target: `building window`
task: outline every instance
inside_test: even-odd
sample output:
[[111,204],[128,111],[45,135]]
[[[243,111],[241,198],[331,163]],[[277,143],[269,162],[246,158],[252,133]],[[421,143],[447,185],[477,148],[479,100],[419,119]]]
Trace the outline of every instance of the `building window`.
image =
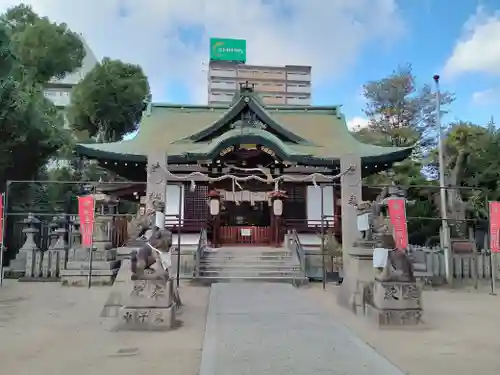
[[208,186],[204,185],[196,185],[196,186],[193,192],[189,188],[185,188],[184,193],[184,227],[194,230],[201,230],[201,228],[205,227],[209,216],[209,207],[207,202],[208,190]]
[[288,198],[284,200],[283,205],[283,209],[286,222],[288,228],[298,228],[307,226],[307,215],[306,194],[307,186],[296,186],[286,184],[288,185],[283,186],[287,193]]

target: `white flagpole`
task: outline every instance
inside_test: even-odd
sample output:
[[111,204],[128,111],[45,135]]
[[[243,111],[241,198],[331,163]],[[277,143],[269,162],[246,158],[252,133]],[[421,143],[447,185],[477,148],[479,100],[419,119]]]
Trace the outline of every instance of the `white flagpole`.
[[438,149],[439,167],[439,176],[440,198],[442,228],[445,268],[445,274],[448,285],[452,285],[453,279],[450,261],[451,261],[449,239],[449,233],[447,213],[445,174],[444,151],[443,129],[441,123],[441,117],[440,88],[439,83],[440,75],[434,75],[433,77],[436,88],[436,117],[435,119],[439,137]]

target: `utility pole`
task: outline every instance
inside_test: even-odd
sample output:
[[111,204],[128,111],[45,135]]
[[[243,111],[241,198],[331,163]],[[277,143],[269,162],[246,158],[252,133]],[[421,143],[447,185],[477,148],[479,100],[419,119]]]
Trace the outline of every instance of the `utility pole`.
[[439,133],[438,153],[439,161],[439,176],[440,200],[441,214],[443,243],[445,262],[445,273],[447,282],[450,287],[453,283],[453,276],[451,268],[451,254],[449,240],[449,231],[447,213],[446,186],[445,181],[444,143],[443,130],[441,124],[441,114],[440,91],[439,81],[440,77],[439,75],[434,75],[433,77],[436,89],[436,126]]

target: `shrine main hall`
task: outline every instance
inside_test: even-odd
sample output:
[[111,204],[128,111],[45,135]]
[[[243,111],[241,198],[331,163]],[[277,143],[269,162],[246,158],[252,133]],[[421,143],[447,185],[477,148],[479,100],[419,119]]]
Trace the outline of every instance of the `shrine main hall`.
[[[76,152],[80,156],[98,161],[99,165],[131,181],[113,192],[122,199],[137,200],[146,195],[147,159],[151,153],[166,153],[169,171],[175,178],[167,184],[166,215],[167,227],[180,226],[181,233],[198,233],[203,228],[208,229],[213,246],[244,244],[253,245],[280,245],[286,231],[294,229],[299,233],[317,233],[323,215],[323,223],[336,233],[340,233],[341,224],[340,181],[330,178],[341,173],[340,159],[345,155],[356,155],[361,161],[361,175],[365,176],[390,168],[392,164],[403,160],[410,155],[412,148],[383,147],[360,142],[351,134],[339,106],[265,106],[249,84],[243,84],[230,106],[212,105],[192,105],[150,104],[141,121],[138,133],[133,139],[107,143],[77,145]],[[235,183],[233,179],[220,179],[229,174],[241,177],[259,175],[263,180],[249,179]],[[221,203],[216,215],[211,211],[210,200],[216,198]],[[277,193],[271,180],[284,175]],[[276,212],[272,203],[276,198],[282,201],[280,212]],[[194,172],[200,172],[187,179],[182,179]],[[313,182],[312,173],[319,173]]]

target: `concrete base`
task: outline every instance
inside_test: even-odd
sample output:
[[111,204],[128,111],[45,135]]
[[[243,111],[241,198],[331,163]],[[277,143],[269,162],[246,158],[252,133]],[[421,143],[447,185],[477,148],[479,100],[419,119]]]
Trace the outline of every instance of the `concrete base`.
[[10,266],[5,268],[4,269],[4,278],[7,279],[18,279],[24,276],[25,274],[25,270],[20,270],[15,268],[11,268]]
[[131,280],[132,273],[130,269],[130,259],[125,259],[121,261],[121,266],[118,272],[110,293],[105,303],[102,311],[100,317],[118,317],[125,300],[125,297],[129,295],[131,290],[133,290],[134,281]]
[[349,309],[355,313],[363,310],[362,293],[364,286],[374,281],[373,254],[373,250],[364,248],[356,248],[349,251],[349,259],[346,267],[344,271],[344,277],[337,299],[338,304]]
[[365,315],[369,321],[380,327],[403,326],[412,326],[419,325],[422,321],[422,317],[423,313],[422,309],[404,309],[406,310],[390,309],[381,310],[369,305],[365,305]]
[[[111,261],[94,261],[92,265],[92,270],[114,270],[120,268],[120,260],[113,260]],[[89,261],[68,261],[66,267],[67,270],[89,270]]]
[[[132,282],[132,288],[127,291],[129,292],[124,298],[124,303],[117,317],[118,321],[116,328],[118,330],[160,331],[170,329],[174,327],[175,319],[175,311],[177,307],[175,302],[174,285],[174,280],[138,280]],[[112,310],[107,312],[111,314]]]
[[370,290],[371,299],[369,303],[365,303],[364,308],[365,316],[372,322],[379,326],[412,326],[420,324],[423,313],[421,302],[422,289],[414,282],[386,281],[380,281],[376,280],[373,284]]
[[175,315],[176,305],[165,308],[139,308],[123,307],[120,311],[117,324],[114,330],[150,331],[164,331],[169,330],[175,327]]
[[154,309],[159,308],[169,308],[173,303],[174,290],[173,286],[174,280],[169,280],[167,281],[163,280],[155,281],[151,280],[138,280],[133,282],[133,286],[131,291],[125,296],[123,305],[124,307],[137,308],[150,308]]
[[25,275],[26,269],[26,261],[28,254],[32,252],[32,250],[24,250],[20,249],[15,258],[11,260],[9,267],[5,269],[4,277],[9,278],[14,278],[16,279],[20,277]]
[[[61,270],[61,284],[65,286],[88,286],[88,280],[89,270],[67,270]],[[112,285],[118,272],[118,269],[92,269],[91,285],[96,286],[107,286]]]

